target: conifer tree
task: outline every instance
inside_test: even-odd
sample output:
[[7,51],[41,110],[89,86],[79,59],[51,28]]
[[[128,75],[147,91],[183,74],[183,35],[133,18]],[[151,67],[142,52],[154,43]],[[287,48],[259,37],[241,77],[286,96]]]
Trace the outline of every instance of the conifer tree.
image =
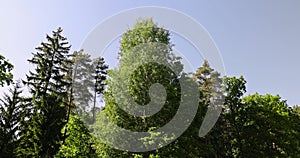
[[[106,65],[103,57],[99,57],[93,60],[92,60],[90,54],[85,54],[83,50],[74,53],[73,62],[74,60],[73,71],[73,93],[75,101],[76,107],[75,112],[80,115],[84,118],[86,123],[93,123],[95,118],[95,113],[97,110],[96,104],[97,102],[97,96],[102,96],[105,86],[105,78],[106,80],[108,66]],[[90,117],[89,113],[90,111],[92,115],[92,119],[88,118]]]
[[199,85],[201,96],[200,95],[202,101],[204,105],[208,106],[211,101],[211,99],[218,96],[222,96],[222,78],[221,78],[219,73],[210,67],[210,66],[207,60],[204,60],[204,62],[202,66],[195,72],[194,77],[198,83]]
[[[213,106],[213,102],[219,100],[222,102],[223,96],[224,96],[222,88],[223,84],[222,83],[222,79],[219,73],[212,68],[209,64],[207,60],[204,60],[203,64],[197,70],[193,75],[194,79],[198,83],[200,96],[199,99],[199,105],[196,117],[195,118],[187,133],[190,133],[191,131],[198,132],[202,124],[207,111],[209,106]],[[193,147],[199,151],[197,156],[210,157],[220,157],[224,156],[223,149],[226,146],[220,143],[219,144],[220,133],[222,133],[223,125],[223,120],[221,115],[211,131],[206,135],[202,138],[201,138],[195,134],[190,134],[194,136],[192,140],[197,140],[199,143]]]
[[23,131],[24,133],[24,128],[22,127],[22,123],[28,115],[29,110],[25,103],[24,104],[24,99],[19,95],[23,92],[19,89],[21,88],[19,83],[17,83],[14,87],[13,89],[9,89],[10,94],[5,94],[3,98],[3,99],[0,100],[1,101],[0,106],[0,139],[0,153],[1,157],[14,157],[15,151],[17,147],[18,143],[18,138]]
[[62,132],[61,132],[66,123],[69,100],[69,92],[71,84],[71,78],[69,73],[71,68],[72,63],[70,59],[71,55],[69,54],[70,46],[66,40],[68,40],[62,36],[62,29],[58,27],[57,31],[53,31],[52,36],[46,35],[47,42],[42,42],[40,46],[36,48],[36,52],[32,54],[34,58],[27,60],[32,64],[36,66],[34,72],[30,71],[28,75],[26,75],[27,79],[22,82],[29,87],[32,96],[33,110],[32,108],[33,113],[27,121],[28,130],[20,139],[22,140],[18,149],[18,155],[25,157],[27,156],[32,157],[51,157],[56,154],[59,149],[62,140],[64,140]]
[[94,78],[95,78],[94,93],[94,102],[92,110],[92,114],[93,118],[92,121],[94,124],[95,120],[95,117],[97,109],[96,110],[97,95],[102,97],[104,93],[106,83],[105,82],[105,81],[107,77],[107,73],[108,65],[106,65],[103,57],[98,57],[100,58],[96,58],[93,63],[93,68],[95,69],[95,73]]
[[76,110],[74,112],[78,114],[79,115],[86,115],[93,99],[94,81],[94,77],[93,75],[95,70],[93,69],[91,56],[89,54],[85,54],[82,49],[81,51],[75,52],[74,51],[73,63],[74,61],[73,68],[73,94],[76,106]]

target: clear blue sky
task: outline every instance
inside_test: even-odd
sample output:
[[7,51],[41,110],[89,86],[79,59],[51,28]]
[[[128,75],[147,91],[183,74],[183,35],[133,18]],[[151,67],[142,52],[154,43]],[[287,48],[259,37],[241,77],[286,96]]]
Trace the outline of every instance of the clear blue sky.
[[[300,1],[294,0],[283,1],[277,0],[225,1],[204,1],[196,0],[192,1],[150,0],[130,0],[108,1],[82,1],[80,2],[68,0],[64,1],[54,0],[46,2],[38,1],[18,1],[0,1],[0,53],[10,60],[15,66],[14,72],[16,79],[23,78],[30,68],[30,66],[26,60],[31,57],[31,52],[45,39],[45,35],[60,26],[64,29],[64,34],[68,39],[72,45],[72,50],[78,50],[82,42],[90,31],[101,22],[110,16],[115,14],[125,9],[143,6],[161,6],[176,9],[189,15],[195,19],[205,27],[216,43],[222,55],[226,70],[226,74],[230,76],[238,76],[243,75],[247,81],[247,94],[258,92],[261,94],[269,93],[274,95],[279,93],[282,98],[288,100],[289,105],[300,104],[299,85],[300,74]],[[199,62],[199,66],[203,63]]]

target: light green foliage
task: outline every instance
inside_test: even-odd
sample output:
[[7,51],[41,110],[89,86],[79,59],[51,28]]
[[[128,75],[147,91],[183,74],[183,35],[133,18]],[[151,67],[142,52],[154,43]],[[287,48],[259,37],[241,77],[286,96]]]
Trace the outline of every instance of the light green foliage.
[[[281,99],[279,95],[265,95],[253,94],[245,97],[246,87],[246,80],[242,77],[227,77],[221,78],[219,73],[212,69],[207,61],[193,74],[194,79],[184,72],[179,58],[172,53],[172,45],[170,41],[170,32],[160,27],[150,19],[138,20],[135,26],[123,34],[119,54],[119,64],[117,68],[110,70],[107,80],[107,67],[103,58],[92,59],[81,51],[69,54],[70,46],[62,34],[62,29],[53,32],[52,36],[46,35],[47,41],[42,43],[36,50],[29,62],[35,66],[35,71],[29,73],[24,82],[29,88],[31,96],[27,98],[21,97],[20,85],[16,84],[14,88],[0,100],[0,157],[65,157],[138,158],[225,157],[300,157],[300,106],[289,107],[285,100]],[[162,144],[173,139],[174,135],[155,131],[170,121],[176,113],[180,104],[182,94],[188,97],[189,93],[183,94],[180,83],[183,79],[189,83],[197,81],[199,89],[199,105],[195,117],[186,131],[177,139],[168,145],[162,147]],[[116,143],[122,147],[127,146],[132,135],[123,135],[125,131],[119,130],[112,135],[112,131],[117,130],[116,125],[122,128],[139,132],[149,132],[148,135],[136,141],[148,147],[156,143],[162,148],[150,151],[138,153],[118,150],[96,139],[105,137],[112,144]],[[203,119],[211,102],[220,99],[225,99],[222,112],[217,123],[211,131],[203,137],[198,136]],[[13,67],[4,57],[0,55],[0,86],[12,83],[12,76],[10,72]],[[149,111],[144,109],[138,112],[139,116],[128,113],[137,106],[156,105],[150,103],[154,100],[160,100],[164,96],[166,100],[161,109],[153,115],[147,115]],[[96,107],[96,96],[105,97],[105,109],[99,112]],[[156,83],[160,83],[165,89],[166,96],[160,90],[150,93],[151,86]],[[92,130],[96,133],[92,134],[80,119],[85,113],[87,123],[95,123]],[[87,109],[91,109],[94,115],[86,114]],[[75,105],[79,108],[78,112],[74,112]],[[187,104],[184,108],[191,108]],[[113,123],[108,123],[108,119]]]
[[[138,21],[132,30],[129,30],[122,36],[120,52],[119,51],[120,66],[116,69],[109,71],[110,79],[108,82],[109,89],[105,94],[105,100],[106,106],[104,112],[113,123],[123,128],[135,131],[151,131],[151,129],[160,127],[169,121],[176,113],[180,99],[180,88],[177,74],[182,76],[183,65],[179,62],[180,58],[171,53],[171,46],[169,36],[169,32],[159,27],[150,19]],[[122,103],[124,107],[130,109],[131,103],[126,95],[129,94],[133,98],[134,102],[139,104],[141,106],[148,104],[150,101],[149,90],[150,86],[155,83],[161,83],[166,89],[167,94],[166,103],[162,109],[157,113],[149,117],[142,117],[130,115],[118,107],[117,102]],[[148,141],[146,143],[151,143],[152,138],[143,139]],[[142,153],[143,156],[149,156],[151,152],[147,153]],[[116,142],[119,143],[127,143],[125,142]],[[151,96],[155,98],[157,96]],[[155,61],[155,63],[150,61]]]
[[300,117],[300,106],[299,105],[295,105],[294,107],[293,105],[293,110],[299,114]]
[[139,45],[147,43],[152,43],[156,42],[171,46],[170,41],[170,35],[169,31],[157,26],[153,21],[152,19],[139,19],[136,24],[133,28],[125,32],[122,37],[120,50],[119,55],[120,58],[124,55],[130,50]]
[[96,153],[95,144],[95,143],[92,136],[90,132],[78,116],[70,115],[70,119],[67,125],[67,137],[64,142],[64,143],[60,148],[59,152],[58,153],[55,157],[64,158],[71,158],[84,157],[88,158],[97,157]]

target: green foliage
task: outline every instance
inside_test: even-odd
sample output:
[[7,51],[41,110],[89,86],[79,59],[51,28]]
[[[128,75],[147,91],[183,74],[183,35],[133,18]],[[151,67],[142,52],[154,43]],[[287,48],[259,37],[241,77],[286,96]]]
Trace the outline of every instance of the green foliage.
[[92,110],[92,114],[93,118],[92,120],[93,124],[95,122],[96,112],[97,110],[98,112],[96,105],[97,99],[97,95],[103,96],[106,84],[105,81],[107,77],[108,71],[107,73],[108,65],[106,65],[103,57],[99,57],[95,59],[93,63],[93,69],[95,70],[95,74],[94,76],[95,80],[94,87],[94,104]]
[[199,137],[198,133],[207,111],[209,106],[212,106],[211,103],[216,101],[223,102],[224,92],[223,91],[224,84],[220,75],[217,71],[210,67],[208,61],[204,60],[204,62],[200,68],[193,74],[194,78],[198,84],[200,96],[199,101],[199,106],[197,114],[192,124],[187,132],[189,135],[193,135],[192,142],[194,143],[187,143],[193,148],[197,151],[193,151],[194,155],[190,155],[190,157],[200,157],[198,156],[205,157],[226,157],[226,145],[225,141],[219,141],[223,139],[219,137],[225,132],[224,126],[225,121],[222,114],[218,117],[220,118],[213,128],[205,137],[201,138]]
[[274,96],[268,94],[266,95],[262,95],[254,94],[243,98],[244,107],[239,109],[238,122],[244,126],[239,130],[241,140],[238,140],[242,143],[243,149],[242,151],[244,156],[250,157],[254,156],[265,157],[298,157],[300,156],[299,145],[300,147],[300,142],[298,138],[300,138],[300,117],[290,108],[288,106],[278,95]]
[[239,133],[243,126],[239,120],[236,119],[238,119],[239,111],[240,108],[243,108],[242,99],[242,97],[246,91],[246,82],[243,77],[238,78],[234,77],[226,77],[222,80],[224,80],[225,90],[226,92],[224,110],[223,114],[221,115],[222,121],[225,125],[226,130],[224,132],[219,139],[224,139],[226,143],[227,147],[226,155],[238,157],[244,157],[243,152],[243,147],[241,143],[241,139],[242,139]]
[[95,81],[95,92],[98,94],[103,94],[103,93],[105,89],[105,85],[106,85],[104,81],[105,81],[107,77],[107,73],[108,65],[106,65],[103,57],[99,57],[95,59],[93,63],[93,67],[95,71],[95,77],[94,75]]
[[205,60],[202,66],[195,72],[194,77],[198,84],[199,84],[200,92],[201,96],[200,96],[202,104],[208,106],[212,98],[220,96],[222,96],[222,78],[221,80],[220,75],[218,72],[211,68],[207,60]]
[[299,105],[295,105],[294,107],[293,105],[293,110],[299,114],[300,116],[300,106]]
[[155,42],[162,43],[166,45],[170,45],[170,33],[169,31],[157,26],[153,21],[152,19],[139,19],[133,28],[125,32],[122,37],[120,50],[119,54],[119,58],[123,58],[121,57],[127,53],[125,52],[127,52],[133,48],[144,43],[153,43]]
[[61,143],[64,139],[63,135],[61,131],[66,124],[69,100],[68,92],[71,86],[70,71],[71,62],[69,53],[70,47],[65,37],[61,36],[62,30],[60,27],[57,31],[53,31],[53,36],[46,35],[47,42],[42,42],[40,46],[36,48],[37,52],[33,54],[33,58],[27,61],[35,65],[36,65],[35,72],[31,72],[27,75],[27,79],[24,83],[29,86],[32,99],[33,106],[31,115],[25,123],[28,129],[20,138],[20,143],[18,149],[18,156],[23,157],[51,157],[57,153]]
[[11,82],[12,83],[13,76],[11,72],[13,68],[13,65],[8,61],[0,54],[0,86],[2,86],[6,83],[8,86]]
[[[207,61],[193,74],[193,80],[188,74],[184,73],[180,58],[173,54],[169,31],[157,26],[151,19],[138,20],[134,28],[123,33],[119,54],[119,67],[109,71],[109,76],[107,80],[107,66],[101,57],[94,60],[82,51],[69,54],[70,46],[62,34],[62,29],[53,32],[52,36],[46,35],[47,42],[42,42],[33,54],[33,58],[27,61],[36,66],[34,71],[29,73],[24,82],[29,88],[31,96],[27,98],[21,97],[21,87],[18,82],[0,101],[0,157],[125,157],[144,158],[181,157],[300,157],[300,106],[289,107],[285,100],[281,99],[279,95],[261,95],[257,93],[245,97],[246,87],[246,80],[242,77],[227,77],[221,78],[219,73],[212,69]],[[182,95],[190,95],[182,93],[180,83],[183,79],[188,83],[197,82],[199,89],[199,105],[195,117],[186,131],[177,139],[166,146],[160,145],[173,139],[174,135],[155,131],[170,121],[176,113],[180,104]],[[124,136],[121,130],[111,135],[117,126],[134,131],[150,133],[136,142],[149,147],[156,143],[162,148],[139,153],[118,150],[96,139],[104,136],[98,133],[102,131],[110,142],[122,146],[128,145],[127,141],[133,135]],[[199,137],[199,131],[207,110],[211,103],[225,98],[222,112],[214,128],[205,137]],[[4,57],[0,55],[0,86],[12,83],[12,76],[10,72],[13,67]],[[138,111],[133,115],[131,109],[139,109],[134,106],[143,106],[160,104],[159,99],[165,99],[163,106],[155,115],[145,109]],[[102,97],[104,94],[106,107],[101,112],[96,109],[96,96]],[[80,119],[83,115],[89,123],[95,123],[92,130],[96,133],[92,134]],[[156,89],[155,93],[151,92],[154,83],[160,83],[165,89],[165,93]],[[87,114],[87,109],[91,110],[93,114]],[[79,111],[73,111],[76,106]],[[113,123],[107,123],[107,118]],[[191,108],[187,104],[184,108]],[[93,100],[95,105],[91,106]]]
[[[133,29],[125,32],[121,41],[121,46],[119,54],[120,63],[120,67],[110,71],[110,79],[108,82],[109,91],[105,93],[105,100],[106,106],[104,112],[113,123],[123,128],[135,131],[151,131],[151,129],[159,128],[160,127],[172,119],[176,112],[180,102],[180,85],[176,74],[181,74],[183,67],[178,57],[171,53],[171,45],[169,41],[169,32],[159,27],[150,19],[146,19],[137,22]],[[126,95],[130,94],[130,95],[136,103],[142,106],[148,104],[150,101],[149,90],[150,86],[155,83],[161,83],[166,89],[167,96],[166,103],[160,111],[154,115],[147,117],[146,116],[145,111],[139,111],[140,114],[145,116],[134,116],[127,113],[118,107],[118,103],[121,103],[125,109],[131,109],[132,104]],[[153,139],[149,138],[145,143],[149,143]],[[142,153],[141,155],[149,155],[151,153]],[[161,63],[161,64],[150,62],[154,60],[155,61]],[[175,72],[166,66],[164,65],[169,65]],[[127,142],[114,142],[118,144]],[[155,98],[160,96],[150,96]],[[134,154],[129,152],[129,155]],[[112,93],[115,94],[113,97]]]
[[35,100],[43,102],[42,98],[48,94],[53,93],[59,95],[66,96],[69,88],[71,84],[69,73],[71,69],[72,62],[70,58],[72,55],[68,54],[71,46],[68,43],[66,38],[61,35],[62,29],[58,27],[57,31],[53,31],[53,36],[46,35],[47,42],[42,42],[40,46],[36,48],[37,53],[33,53],[33,58],[28,60],[32,64],[36,65],[35,72],[29,72],[29,75],[26,75],[27,79],[24,83],[29,86],[30,90]]
[[[102,96],[106,85],[104,81],[106,80],[108,66],[106,65],[103,57],[99,57],[93,60],[92,60],[90,54],[85,54],[82,50],[78,52],[74,52],[73,56],[73,63],[74,61],[73,70],[73,94],[76,106],[75,112],[80,115],[86,118],[85,121],[87,123],[93,123],[95,119],[95,112],[100,110],[96,105],[97,100],[97,96]],[[89,111],[92,111],[92,120],[89,116]],[[93,100],[93,106],[91,103]]]
[[299,138],[299,129],[300,122],[299,117],[279,96],[265,95],[260,95],[256,94],[241,98],[246,91],[246,82],[243,77],[237,78],[234,77],[230,78],[226,77],[224,80],[227,94],[225,100],[225,107],[219,121],[226,126],[222,130],[222,134],[216,135],[219,140],[223,140],[223,145],[227,148],[225,153],[227,156],[240,157],[286,157],[299,157],[299,142],[297,138]]
[[67,126],[67,137],[64,144],[61,146],[59,151],[55,157],[66,158],[71,158],[84,157],[88,158],[97,157],[96,153],[95,144],[93,137],[90,132],[84,124],[80,119],[79,117],[72,115],[70,115],[70,119]]
[[94,78],[93,73],[94,75],[94,70],[92,64],[92,60],[90,55],[86,54],[82,52],[82,50],[78,52],[74,52],[73,63],[74,61],[73,70],[73,94],[76,106],[76,111],[74,111],[80,115],[82,115],[87,112],[87,110],[90,106],[91,101],[93,100],[94,82],[93,83]]
[[16,148],[18,144],[18,138],[22,132],[24,132],[21,122],[24,122],[25,117],[28,116],[28,108],[26,104],[24,104],[24,99],[20,95],[22,91],[20,90],[21,86],[17,83],[13,89],[9,89],[10,94],[5,94],[3,99],[1,99],[0,110],[0,136],[1,134],[0,141],[0,153],[1,157],[13,157]]

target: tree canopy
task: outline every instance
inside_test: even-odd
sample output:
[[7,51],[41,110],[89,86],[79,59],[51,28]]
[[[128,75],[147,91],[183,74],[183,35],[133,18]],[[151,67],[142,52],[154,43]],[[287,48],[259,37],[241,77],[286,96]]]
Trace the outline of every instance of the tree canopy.
[[[71,46],[63,35],[63,31],[60,27],[50,35],[46,35],[46,41],[41,43],[35,50],[28,62],[34,65],[34,69],[28,73],[22,83],[18,81],[14,83],[11,71],[14,66],[4,57],[0,55],[0,86],[13,84],[0,100],[0,157],[58,157],[125,157],[143,158],[220,157],[300,157],[300,105],[290,106],[279,95],[261,94],[257,93],[246,95],[246,79],[242,76],[238,77],[222,76],[210,66],[209,61],[204,60],[202,64],[195,72],[189,73],[185,72],[181,59],[172,52],[174,46],[171,42],[171,32],[155,23],[152,19],[139,19],[136,24],[122,35],[118,57],[119,63],[117,67],[109,69],[103,57],[93,58],[82,50],[70,53]],[[206,113],[214,101],[222,100],[222,111],[215,125],[206,135],[199,137],[199,130],[206,117]],[[175,117],[181,124],[173,124],[168,132],[158,130],[167,126]],[[24,87],[29,89],[29,95],[22,95]],[[104,107],[96,106],[101,103]],[[139,133],[146,133],[138,137]],[[186,117],[189,114],[194,118]],[[188,88],[183,87],[183,82]]]

